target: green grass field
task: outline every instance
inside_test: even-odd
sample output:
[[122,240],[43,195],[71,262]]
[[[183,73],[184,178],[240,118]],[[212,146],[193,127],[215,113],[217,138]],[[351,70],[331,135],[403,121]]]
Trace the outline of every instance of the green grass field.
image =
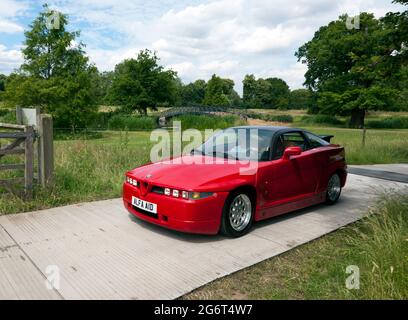
[[[108,131],[97,134],[102,138],[92,138],[84,139],[79,135],[77,140],[55,140],[55,186],[45,189],[36,188],[34,199],[28,202],[7,193],[0,193],[0,214],[13,213],[46,208],[85,201],[99,200],[109,198],[120,197],[123,178],[126,171],[149,161],[151,143],[149,138],[151,132],[119,132]],[[352,129],[307,127],[310,131],[323,134],[335,134],[333,142],[345,145],[348,164],[363,164],[408,162],[408,130],[368,130],[366,145],[363,149],[361,145],[361,131]],[[8,162],[14,162],[8,156]],[[5,162],[6,157],[0,161]]]
[[[386,194],[376,208],[371,213],[369,217],[281,255],[270,259],[204,286],[183,297],[183,299],[408,299],[408,196],[406,191],[405,194]],[[346,278],[351,275],[346,272],[346,268],[351,265],[358,266],[360,274],[360,288],[351,290],[346,288]]]
[[[408,224],[407,220],[408,196],[390,197],[376,210],[379,214],[293,250],[281,256],[274,258],[215,282],[186,296],[186,299],[197,298],[238,299],[242,298],[263,299],[337,299],[408,298],[408,249]],[[149,131],[122,132],[118,131],[103,131],[94,133],[81,133],[73,136],[66,133],[59,133],[55,142],[55,180],[53,186],[43,189],[36,187],[33,201],[25,201],[8,193],[0,193],[0,214],[5,214],[36,210],[75,203],[120,197],[124,173],[130,169],[148,162],[152,144]],[[333,142],[345,146],[348,164],[364,164],[408,162],[408,130],[367,130],[366,145],[362,147],[362,131],[335,127],[316,127],[310,126],[304,128],[319,134],[334,134]],[[362,286],[360,290],[352,291],[345,289],[344,282],[346,265],[358,265],[362,271]],[[216,124],[231,125],[232,118],[225,120],[213,117],[213,121],[207,118],[202,122],[211,127]],[[192,127],[195,117],[187,117],[186,127]],[[16,160],[6,156],[1,162],[16,162]]]

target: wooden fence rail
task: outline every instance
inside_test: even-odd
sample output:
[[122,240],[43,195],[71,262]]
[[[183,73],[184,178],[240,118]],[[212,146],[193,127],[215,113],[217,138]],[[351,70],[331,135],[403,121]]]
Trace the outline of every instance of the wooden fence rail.
[[16,194],[17,190],[16,185],[19,184],[24,183],[25,196],[28,198],[32,198],[34,171],[34,141],[35,135],[34,128],[31,126],[8,124],[0,123],[0,128],[10,130],[18,130],[18,132],[0,132],[0,139],[13,139],[15,140],[0,148],[0,159],[5,156],[12,155],[20,155],[24,154],[24,164],[0,164],[0,171],[9,170],[24,170],[24,178],[4,179],[0,179],[0,186]]

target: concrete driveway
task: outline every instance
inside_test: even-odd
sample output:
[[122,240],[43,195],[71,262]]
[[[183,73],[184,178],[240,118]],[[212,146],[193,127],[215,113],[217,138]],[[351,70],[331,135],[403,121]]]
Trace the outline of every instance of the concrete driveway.
[[[209,282],[284,252],[328,233],[361,218],[380,192],[389,189],[399,190],[406,188],[407,184],[351,174],[338,204],[334,206],[319,205],[280,217],[257,223],[251,233],[239,239],[230,239],[219,236],[202,236],[181,234],[150,225],[133,218],[124,210],[120,199],[80,204],[40,211],[0,217],[0,299],[174,299]],[[47,289],[47,276],[58,288]]]

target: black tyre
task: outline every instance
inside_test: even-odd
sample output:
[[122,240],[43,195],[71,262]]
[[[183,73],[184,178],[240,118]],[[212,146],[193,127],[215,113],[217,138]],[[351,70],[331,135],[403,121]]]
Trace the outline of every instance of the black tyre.
[[237,191],[230,194],[226,201],[224,205],[222,218],[221,225],[221,233],[227,236],[232,237],[239,237],[245,235],[251,228],[253,220],[253,216],[255,205],[252,201],[250,196],[244,192]]
[[330,205],[336,203],[340,196],[341,192],[341,181],[340,176],[336,173],[329,178],[327,190],[326,195],[326,203]]

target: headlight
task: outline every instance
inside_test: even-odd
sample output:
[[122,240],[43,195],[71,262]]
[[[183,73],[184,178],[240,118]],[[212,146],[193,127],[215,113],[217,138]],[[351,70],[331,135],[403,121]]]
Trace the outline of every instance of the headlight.
[[180,190],[176,189],[164,188],[164,195],[168,196],[172,196],[176,198],[177,198],[181,197],[182,199],[191,200],[197,200],[206,198],[211,196],[215,194],[212,192],[192,192]]
[[206,198],[211,196],[215,193],[211,192],[189,192],[189,198],[195,200]]
[[131,178],[127,176],[126,177],[126,182],[129,183],[129,184],[137,187],[138,185],[138,181],[135,179]]

